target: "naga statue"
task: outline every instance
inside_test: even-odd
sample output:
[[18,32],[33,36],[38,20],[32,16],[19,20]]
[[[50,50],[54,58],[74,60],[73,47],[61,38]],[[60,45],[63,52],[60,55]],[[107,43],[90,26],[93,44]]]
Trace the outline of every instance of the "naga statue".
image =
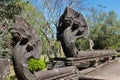
[[61,76],[61,75],[66,77],[64,78],[69,80],[69,77],[71,80],[71,76],[70,78],[69,75],[73,75],[72,77],[74,78],[75,75],[74,75],[76,72],[76,68],[73,66],[65,67],[51,70],[41,71],[31,72],[28,67],[28,61],[31,57],[32,58],[38,59],[40,57],[41,51],[42,48],[40,39],[36,32],[34,28],[27,23],[22,17],[15,15],[15,26],[9,30],[12,36],[12,39],[14,43],[13,44],[13,51],[12,56],[13,64],[16,76],[17,76],[18,80],[55,80],[62,77]]
[[10,29],[10,34],[11,32],[13,42],[14,42],[13,46],[13,50],[12,57],[14,67],[16,75],[18,79],[19,80],[36,80],[35,77],[35,75],[31,72],[30,71],[28,68],[27,62],[28,64],[28,59],[33,58],[38,59],[40,57],[42,46],[41,48],[41,44],[39,36],[38,37],[37,33],[34,28],[27,23],[23,18],[17,15],[15,15],[15,25],[14,27]]
[[[89,33],[89,29],[87,24],[83,16],[79,13],[75,11],[69,7],[67,7],[64,12],[63,14],[60,18],[57,24],[57,40],[61,42],[63,50],[65,54],[66,58],[56,58],[52,60],[55,60],[51,62],[55,63],[51,66],[52,67],[51,70],[41,71],[31,72],[28,67],[28,60],[31,58],[39,59],[42,49],[42,47],[40,39],[35,29],[26,22],[22,17],[15,15],[15,26],[12,28],[10,30],[12,36],[13,44],[13,51],[12,56],[13,64],[16,76],[17,76],[18,80],[77,80],[85,74],[80,72],[79,73],[80,67],[83,63],[90,63],[89,67],[90,66],[97,65],[98,62],[101,61],[107,61],[114,60],[116,56],[115,55],[116,51],[110,51],[112,50],[106,51],[79,51],[75,46],[75,41],[82,38],[87,38],[87,37]],[[62,67],[60,66],[62,65],[61,62],[62,63],[64,63]],[[57,66],[57,68],[52,68],[55,66]],[[59,63],[61,65],[57,64],[56,63]]]
[[66,57],[78,57],[79,50],[75,47],[75,41],[78,39],[83,38],[87,38],[87,37],[89,33],[89,29],[87,24],[82,14],[79,13],[72,9],[73,8],[67,7],[64,12],[62,16],[60,18],[57,24],[57,40],[61,42],[62,47]]

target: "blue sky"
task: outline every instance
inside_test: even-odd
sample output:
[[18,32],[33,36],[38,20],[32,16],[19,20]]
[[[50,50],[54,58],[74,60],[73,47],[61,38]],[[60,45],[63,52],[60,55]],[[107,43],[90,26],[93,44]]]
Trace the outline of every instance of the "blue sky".
[[[120,0],[91,0],[92,1],[92,6],[97,7],[100,3],[102,6],[105,6],[106,8],[104,8],[104,9],[106,12],[109,12],[109,11],[115,11],[115,13],[118,15],[118,17],[120,19]],[[33,3],[37,8],[40,8],[40,4],[42,2],[42,0],[30,0],[32,4]],[[86,0],[86,1],[88,1]],[[90,0],[89,0],[90,1]]]
[[94,5],[96,6],[100,4],[101,4],[106,7],[105,10],[105,11],[109,12],[107,11],[115,11],[115,12],[118,16],[120,19],[120,0],[93,0]]
[[[114,11],[118,16],[119,21],[120,19],[120,0],[85,0],[87,1],[91,1],[91,6],[95,6],[93,7],[98,8],[98,4],[99,5],[105,6],[104,11],[109,12],[110,11]],[[41,4],[43,0],[30,0],[32,4],[36,6],[37,9],[41,9]],[[53,32],[54,30],[56,34],[56,31],[54,27]],[[90,5],[86,5],[87,7]],[[67,0],[62,0],[65,1]],[[64,10],[63,8],[63,10],[62,13]],[[65,2],[64,1],[64,3],[65,3]],[[64,6],[64,8],[65,8],[65,7]],[[78,10],[78,12],[79,12],[79,11]],[[84,16],[84,13],[83,14]]]

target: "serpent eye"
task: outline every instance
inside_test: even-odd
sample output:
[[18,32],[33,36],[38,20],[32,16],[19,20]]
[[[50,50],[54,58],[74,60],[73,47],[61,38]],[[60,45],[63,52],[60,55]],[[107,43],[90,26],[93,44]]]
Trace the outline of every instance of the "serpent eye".
[[74,31],[79,28],[79,25],[74,23],[73,24],[71,30]]
[[28,40],[29,42],[28,38],[25,38],[23,36],[20,42],[20,45],[23,45],[27,44]]
[[20,41],[21,38],[19,33],[17,32],[13,32],[11,33],[13,37],[12,39],[16,44],[19,40]]
[[71,21],[69,20],[65,20],[65,26],[67,27],[71,25]]
[[33,50],[33,46],[28,44],[26,48],[27,52],[31,52],[29,51]]
[[83,27],[87,27],[87,25],[83,25],[85,26],[81,26]]
[[77,30],[79,31],[76,33],[76,36],[78,36],[82,35],[84,31]]

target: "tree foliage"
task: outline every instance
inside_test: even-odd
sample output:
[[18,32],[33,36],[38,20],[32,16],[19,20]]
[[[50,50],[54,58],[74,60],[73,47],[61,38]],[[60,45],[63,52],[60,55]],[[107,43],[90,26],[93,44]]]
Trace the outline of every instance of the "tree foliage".
[[5,18],[9,19],[13,18],[14,13],[15,14],[18,14],[18,16],[21,12],[23,8],[24,2],[22,2],[19,0],[1,0],[0,3],[0,12],[1,16],[0,14],[0,20],[4,19]]
[[84,50],[83,51],[89,50],[89,40],[87,39],[78,39],[75,43],[75,47],[80,51]]
[[19,0],[14,1],[16,0],[1,0],[0,3],[0,57],[10,57],[11,50],[10,41],[11,41],[10,38],[10,34],[8,32],[9,28],[14,25],[12,24],[14,23],[13,20],[13,16],[16,14],[21,14],[21,13],[23,6],[23,4],[26,2],[22,2]]
[[117,19],[117,16],[114,11],[111,11],[107,13],[108,12],[101,11],[97,11],[95,10],[91,13],[92,14],[87,17],[90,28],[90,36],[89,36],[94,42],[94,49],[116,49],[120,47],[120,41],[119,37],[120,39],[120,35],[119,31],[120,33],[120,28],[119,24],[120,20]]

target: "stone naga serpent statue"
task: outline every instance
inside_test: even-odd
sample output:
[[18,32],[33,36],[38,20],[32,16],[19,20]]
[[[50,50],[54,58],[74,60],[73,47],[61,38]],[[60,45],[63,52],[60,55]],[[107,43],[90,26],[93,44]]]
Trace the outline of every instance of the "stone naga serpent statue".
[[15,24],[14,28],[11,28],[10,30],[12,37],[13,43],[14,41],[13,49],[12,58],[15,71],[16,75],[18,79],[19,80],[36,80],[35,77],[35,75],[29,71],[27,63],[29,58],[33,57],[33,58],[37,59],[39,58],[41,53],[41,48],[42,50],[40,39],[36,32],[34,28],[27,23],[22,17],[15,15]]
[[[54,75],[50,73],[54,73],[57,76],[62,74],[69,73],[73,74],[76,73],[75,70],[75,68],[70,66],[71,67],[68,67],[62,68],[62,72],[60,67],[60,70],[59,68],[54,70],[42,71],[32,73],[28,68],[28,66],[27,64],[29,59],[32,58],[38,59],[40,56],[42,49],[42,48],[39,36],[38,37],[37,33],[34,28],[27,23],[22,17],[15,15],[15,26],[12,28],[10,30],[12,37],[13,42],[14,42],[13,46],[13,50],[12,57],[14,67],[16,75],[18,79],[19,80],[44,80],[46,78],[51,76],[52,77],[54,77]],[[68,7],[65,10],[64,14],[61,16],[57,25],[57,40],[61,42],[63,48],[64,54],[65,52],[66,57],[77,57],[79,52],[78,51],[75,46],[75,41],[80,38],[85,38],[87,37],[89,32],[88,33],[88,28],[87,24],[85,20],[81,14]],[[49,76],[47,75],[45,74],[49,74]]]
[[57,25],[57,40],[61,42],[62,47],[66,57],[78,57],[79,50],[78,52],[78,50],[75,46],[75,41],[78,39],[83,38],[87,38],[87,37],[89,33],[89,29],[87,24],[83,16],[81,16],[83,15],[73,10],[72,8],[68,7],[67,7],[64,12],[62,16],[60,18]]

